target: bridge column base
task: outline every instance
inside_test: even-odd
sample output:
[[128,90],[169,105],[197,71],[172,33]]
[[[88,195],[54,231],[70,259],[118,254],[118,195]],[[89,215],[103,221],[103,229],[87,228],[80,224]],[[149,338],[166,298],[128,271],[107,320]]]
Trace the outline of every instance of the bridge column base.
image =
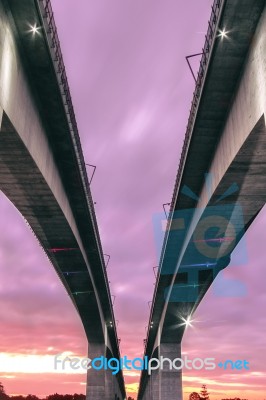
[[[164,359],[161,370],[154,370],[151,375],[147,384],[145,392],[142,400],[167,400],[172,399],[179,400],[183,400],[182,381],[182,370],[170,369],[170,362],[177,358],[181,358],[181,344],[165,343],[161,343],[158,349],[158,354],[159,360],[162,356]],[[176,367],[180,366],[180,363],[176,362]]]
[[[160,383],[161,389],[161,393],[160,400],[167,400],[172,399],[179,400],[183,400],[182,381],[182,370],[169,369],[169,362],[166,360],[161,371]],[[167,343],[161,343],[159,352],[161,356],[172,361],[177,358],[181,358],[181,344]],[[181,363],[176,363],[178,367]]]
[[[109,376],[110,371],[107,371],[103,369],[97,370],[90,368],[87,372],[87,383],[86,396],[86,400],[112,400],[116,397],[111,395],[113,387],[112,382]],[[89,343],[89,358],[92,359],[100,357],[106,357],[106,347],[104,344],[96,343]]]
[[[87,381],[86,400],[124,400],[121,395],[118,383],[115,375],[112,374],[112,370],[109,369],[105,370],[104,368],[97,370],[90,368],[87,372]],[[109,349],[104,344],[96,343],[89,343],[89,357],[91,360],[95,358],[105,357],[109,360],[112,356]],[[97,363],[98,366],[100,364],[100,360]]]
[[[99,370],[95,370],[91,368],[87,372],[87,381],[86,400],[98,400],[105,399],[105,370],[103,369]],[[89,348],[89,359],[93,359],[97,357],[105,356],[105,345],[96,343],[90,343]]]

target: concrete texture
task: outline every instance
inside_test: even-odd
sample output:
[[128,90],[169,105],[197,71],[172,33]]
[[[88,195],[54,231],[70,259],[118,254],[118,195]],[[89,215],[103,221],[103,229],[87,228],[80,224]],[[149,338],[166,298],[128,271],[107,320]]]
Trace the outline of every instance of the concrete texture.
[[177,358],[181,358],[181,345],[172,343],[161,343],[157,349],[157,353],[156,357],[163,357],[166,359],[163,365],[163,369],[159,370],[159,369],[152,371],[151,375],[148,379],[143,396],[143,400],[166,400],[170,399],[181,400],[183,399],[182,388],[182,372],[174,369],[170,369],[170,366],[168,360],[172,361]]
[[[178,371],[174,369],[170,370],[169,368],[169,364],[165,363],[163,370],[161,372],[161,377],[158,386],[161,385],[160,392],[160,396],[157,400],[165,400],[172,399],[181,400],[183,399],[182,390],[182,371]],[[176,358],[181,358],[181,345],[172,343],[161,343],[160,348],[160,356],[173,360]],[[159,387],[157,390],[159,391]]]
[[[87,375],[87,391],[86,396],[87,400],[95,400],[108,399],[108,397],[106,396],[108,388],[106,386],[106,372],[104,369],[100,370],[89,369]],[[89,358],[92,359],[97,358],[102,356],[106,357],[106,349],[104,345],[96,343],[90,343],[89,348]]]
[[[121,400],[123,399],[117,382],[116,375],[113,375],[111,369],[103,370],[105,369],[98,370],[88,369],[87,376],[87,400]],[[97,343],[90,343],[89,348],[88,357],[91,359],[102,357],[105,357],[109,360],[112,356],[110,350],[104,345]]]

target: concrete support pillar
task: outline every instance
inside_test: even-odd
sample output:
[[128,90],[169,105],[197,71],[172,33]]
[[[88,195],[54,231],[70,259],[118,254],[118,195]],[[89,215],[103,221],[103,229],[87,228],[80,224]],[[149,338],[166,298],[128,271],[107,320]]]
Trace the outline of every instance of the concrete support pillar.
[[115,375],[112,375],[112,371],[108,369],[108,370],[105,371],[105,400],[114,400],[116,395],[115,380],[116,380]]
[[150,378],[149,381],[147,383],[144,394],[143,395],[142,400],[149,400],[149,386]]
[[[169,360],[172,361],[177,358],[181,358],[181,344],[165,343],[161,343],[158,349],[158,358],[162,357],[165,359],[162,366],[161,370],[158,369],[153,371],[148,381],[143,398],[143,400],[167,400],[172,399],[179,400],[183,400],[182,381],[182,370],[171,369]],[[176,365],[180,367],[180,363],[177,362]]]
[[[104,368],[98,370],[92,369],[88,369],[87,376],[87,381],[86,400],[122,400],[122,398],[116,375],[112,375],[112,370],[110,369],[105,370]],[[92,359],[102,357],[102,356],[110,359],[112,356],[109,349],[104,344],[94,343],[89,343],[89,358]],[[100,363],[100,359],[99,361],[98,366]]]
[[[87,381],[86,400],[101,400],[105,399],[105,392],[106,386],[105,379],[106,371],[103,369],[99,370],[95,370],[91,368],[87,372]],[[99,357],[104,356],[106,352],[104,344],[94,343],[90,343],[89,348],[89,358],[92,359]]]
[[151,398],[151,376],[148,380],[148,382],[147,382],[143,396],[141,400],[150,400]]
[[114,390],[113,394],[114,392],[113,398],[116,400],[124,400],[124,399],[121,394],[118,382],[115,376],[113,376],[113,386]]
[[114,392],[112,393],[114,393],[114,397],[112,397],[116,400],[118,399],[119,395],[119,389],[118,382],[116,378],[114,378],[113,383]]
[[[161,386],[160,400],[167,400],[172,399],[179,400],[183,400],[182,381],[182,370],[170,369],[169,362],[166,361],[163,366],[163,368],[161,371],[161,379],[160,388]],[[160,343],[160,356],[170,359],[171,361],[177,358],[181,358],[181,344],[167,343]],[[177,366],[180,366],[180,363],[177,363]]]
[[150,378],[149,387],[149,395],[148,399],[153,400],[161,400],[161,371],[159,370],[154,370]]

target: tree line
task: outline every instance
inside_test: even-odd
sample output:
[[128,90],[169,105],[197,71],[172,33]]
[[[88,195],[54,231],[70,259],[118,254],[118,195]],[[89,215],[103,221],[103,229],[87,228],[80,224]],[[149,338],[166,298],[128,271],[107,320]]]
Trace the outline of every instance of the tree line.
[[[45,399],[41,399],[35,395],[30,394],[26,396],[18,395],[14,396],[10,396],[6,394],[4,387],[0,381],[0,400],[43,400]],[[83,394],[78,394],[76,393],[72,395],[69,394],[63,395],[56,393],[46,397],[45,400],[86,400],[86,396]]]
[[[190,400],[210,400],[210,396],[208,392],[206,384],[203,384],[201,389],[200,393],[194,392],[190,394],[189,399]],[[225,399],[220,399],[223,400],[246,400],[248,399],[232,398],[230,398]]]

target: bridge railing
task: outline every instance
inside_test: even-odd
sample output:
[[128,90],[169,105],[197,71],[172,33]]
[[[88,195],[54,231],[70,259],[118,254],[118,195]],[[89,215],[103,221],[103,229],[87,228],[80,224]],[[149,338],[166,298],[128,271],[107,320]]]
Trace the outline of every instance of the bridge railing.
[[[169,214],[167,218],[167,226],[164,237],[159,266],[151,308],[149,326],[150,328],[153,316],[153,311],[160,275],[160,271],[162,267],[163,259],[168,237],[172,216],[175,209],[176,199],[178,195],[185,163],[194,126],[197,112],[205,80],[210,57],[217,35],[222,8],[223,8],[224,0],[214,0],[211,13],[210,19],[208,22],[208,27],[206,35],[198,72],[189,116],[184,139],[175,182],[172,199],[171,201]],[[148,344],[149,328],[147,331],[147,339],[145,342],[144,355]]]
[[179,163],[172,199],[170,207],[170,212],[174,211],[176,197],[178,193],[181,181],[183,170],[194,125],[197,111],[205,79],[205,75],[207,70],[207,67],[211,52],[215,39],[217,35],[217,30],[219,22],[219,18],[223,0],[215,0],[212,6],[212,10],[210,19],[208,23],[208,28],[207,32],[205,36],[205,42],[204,46],[202,50],[202,55],[198,72],[196,82],[192,103],[189,116],[184,140],[180,158]]
[[[43,24],[43,28],[45,32],[48,43],[51,56],[54,66],[67,117],[72,140],[79,168],[83,186],[90,214],[92,218],[92,223],[99,254],[103,268],[102,268],[111,308],[112,317],[115,325],[115,321],[110,293],[109,284],[105,266],[105,262],[101,243],[93,201],[84,158],[82,149],[73,105],[65,67],[56,25],[50,0],[37,0]],[[118,352],[119,350],[119,342],[115,328],[115,335]]]

